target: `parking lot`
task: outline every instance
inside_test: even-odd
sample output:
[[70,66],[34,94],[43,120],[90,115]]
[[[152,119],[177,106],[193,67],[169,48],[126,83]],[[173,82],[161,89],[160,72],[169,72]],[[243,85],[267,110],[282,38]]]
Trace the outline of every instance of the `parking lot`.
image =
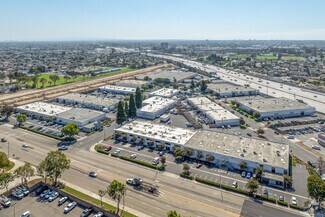
[[[237,172],[227,171],[216,166],[202,165],[201,167],[197,168],[198,163],[193,160],[190,160],[185,162],[191,166],[191,174],[192,176],[201,178],[220,183],[227,185],[232,186],[233,182],[237,180],[237,188],[247,190],[245,186],[248,180],[242,177],[239,171]],[[135,159],[151,163],[155,157],[159,157],[159,151],[153,150],[146,148],[138,148],[141,146],[132,145],[128,143],[118,142],[119,143],[110,143],[105,145],[110,145],[112,148],[111,153],[113,153],[117,150],[120,150],[120,156],[130,156],[133,154],[137,154]],[[292,194],[297,194],[294,192],[290,193],[276,189],[266,186],[261,186],[257,192],[261,194],[266,190],[269,196],[278,200],[280,195],[283,196],[286,202],[290,203],[291,198]],[[166,158],[166,171],[177,175],[181,173],[183,168],[182,164],[175,163],[175,159],[173,155],[169,153],[165,153],[164,155]],[[308,199],[295,195],[298,201],[298,205],[304,205],[304,202]],[[161,163],[157,164],[161,166]],[[301,191],[296,193],[302,193]]]
[[58,202],[59,198],[58,198],[51,202],[49,202],[45,200],[38,200],[38,197],[30,195],[20,200],[19,200],[12,198],[11,205],[9,208],[4,209],[0,210],[0,216],[5,217],[20,216],[25,212],[30,210],[31,216],[47,217],[68,216],[75,217],[79,217],[82,212],[83,208],[78,206],[76,207],[68,213],[64,215],[64,209],[68,204],[70,201],[69,200],[60,206],[58,206]]

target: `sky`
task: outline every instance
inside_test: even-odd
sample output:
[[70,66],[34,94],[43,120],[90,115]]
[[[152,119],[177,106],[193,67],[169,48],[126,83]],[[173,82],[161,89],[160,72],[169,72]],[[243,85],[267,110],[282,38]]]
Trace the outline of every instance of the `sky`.
[[173,39],[196,40],[241,40],[251,39],[264,40],[272,39],[289,40],[325,40],[325,0],[0,0],[0,41],[40,41],[63,40],[92,40],[153,39],[162,40]]

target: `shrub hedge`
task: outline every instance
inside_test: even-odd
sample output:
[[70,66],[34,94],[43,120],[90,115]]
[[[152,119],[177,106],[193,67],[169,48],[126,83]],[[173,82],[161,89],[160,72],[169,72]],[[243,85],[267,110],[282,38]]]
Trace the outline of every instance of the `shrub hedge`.
[[289,203],[279,200],[277,200],[277,202],[279,205],[286,206],[287,208],[288,204]]
[[53,139],[62,140],[63,140],[63,137],[56,136],[51,134],[39,131],[34,129],[28,128],[24,126],[18,126],[21,128],[32,132],[37,133],[41,135],[42,135],[53,138]]
[[295,209],[303,211],[305,209],[303,207],[292,204],[289,204],[289,207]]
[[257,195],[256,197],[263,200],[274,203],[276,203],[276,199],[262,195]]
[[180,177],[192,180],[194,179],[194,177],[190,175],[185,175],[182,173],[181,172]]
[[[150,163],[134,159],[131,158],[126,156],[116,156],[119,157],[121,159],[131,162],[144,166],[155,169],[162,170],[163,170],[163,167],[161,166],[157,166]],[[114,157],[116,157],[115,155]]]
[[100,145],[96,145],[95,148],[95,150],[99,153],[106,154],[104,155],[109,155],[109,151],[107,151],[101,147],[104,147]]

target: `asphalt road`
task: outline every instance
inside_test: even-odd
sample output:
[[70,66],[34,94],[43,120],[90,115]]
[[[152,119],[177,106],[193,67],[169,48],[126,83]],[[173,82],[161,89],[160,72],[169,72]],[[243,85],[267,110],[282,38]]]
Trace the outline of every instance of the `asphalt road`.
[[[122,182],[127,178],[132,177],[141,177],[142,179],[151,183],[155,183],[159,186],[160,196],[154,196],[145,192],[139,191],[129,187],[127,193],[126,202],[126,206],[144,213],[144,216],[165,216],[168,210],[176,210],[186,216],[218,216],[222,217],[233,216],[239,216],[242,210],[242,205],[247,198],[224,191],[221,195],[220,190],[179,178],[178,176],[168,173],[158,173],[156,178],[157,182],[153,180],[157,172],[128,162],[92,152],[87,148],[101,139],[102,134],[94,134],[77,143],[66,152],[67,156],[71,159],[71,168],[64,173],[62,180],[76,185],[93,192],[95,196],[99,189],[106,188],[112,180],[116,179]],[[16,160],[27,161],[35,165],[45,158],[46,154],[51,150],[55,150],[57,141],[26,131],[19,129],[12,129],[7,125],[0,125],[0,133],[6,137],[10,145],[10,157],[14,152]],[[98,179],[93,179],[88,177],[88,172],[92,170],[98,172]],[[264,206],[259,206],[251,212],[255,217],[254,212],[262,212]],[[0,143],[0,150],[7,151],[7,143]],[[24,143],[28,143],[31,146],[27,149],[20,146]],[[109,131],[110,127],[105,130]]]

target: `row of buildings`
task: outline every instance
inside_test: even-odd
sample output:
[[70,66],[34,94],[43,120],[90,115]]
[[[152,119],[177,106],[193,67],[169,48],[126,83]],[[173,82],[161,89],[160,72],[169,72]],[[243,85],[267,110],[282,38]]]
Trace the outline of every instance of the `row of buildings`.
[[144,121],[134,121],[125,125],[115,129],[115,139],[123,141],[130,142],[150,147],[154,147],[169,151],[173,150],[175,146],[186,148],[193,150],[192,154],[188,157],[199,159],[203,161],[208,161],[228,170],[240,170],[240,166],[241,162],[247,162],[247,171],[253,172],[257,167],[262,166],[264,172],[263,177],[263,181],[272,186],[283,187],[283,175],[288,174],[289,166],[289,146],[283,144],[256,139],[205,130],[197,131]]

